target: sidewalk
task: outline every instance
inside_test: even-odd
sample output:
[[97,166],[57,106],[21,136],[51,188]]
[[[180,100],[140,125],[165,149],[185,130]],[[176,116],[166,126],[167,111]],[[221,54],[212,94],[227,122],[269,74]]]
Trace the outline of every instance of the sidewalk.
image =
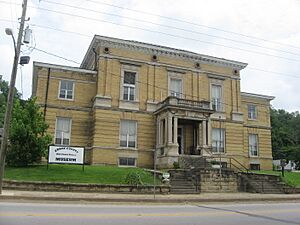
[[197,202],[227,202],[272,201],[284,201],[288,202],[295,201],[300,201],[300,194],[262,194],[244,193],[240,192],[236,193],[211,193],[191,194],[187,195],[183,194],[172,194],[166,195],[156,194],[155,199],[153,194],[130,194],[126,193],[122,194],[114,193],[90,193],[68,192],[51,192],[29,191],[3,190],[2,195],[0,195],[0,201],[6,200],[7,201],[59,201],[80,202],[84,201],[89,202],[95,202],[102,203],[106,202],[143,203],[174,203]]

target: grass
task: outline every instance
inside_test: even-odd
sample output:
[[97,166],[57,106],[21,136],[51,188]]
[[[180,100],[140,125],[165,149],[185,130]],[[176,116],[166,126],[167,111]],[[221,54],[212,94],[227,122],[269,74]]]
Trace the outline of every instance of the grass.
[[[294,172],[289,172],[285,171],[284,175],[286,176],[282,177],[283,181],[288,184],[292,186],[299,187],[300,187],[300,173]],[[263,170],[259,171],[253,171],[251,172],[258,173],[268,174],[275,175],[280,175],[281,177],[281,171],[276,171]]]
[[[15,180],[30,181],[37,181],[60,182],[85,183],[102,184],[125,184],[125,178],[129,172],[137,172],[141,174],[141,179],[145,185],[149,184],[149,185],[153,184],[153,178],[152,173],[146,172],[139,168],[126,168],[110,166],[85,166],[82,172],[82,166],[74,165],[49,165],[48,171],[46,165],[37,165],[39,166],[21,167],[23,168],[15,167],[5,167],[5,179]],[[159,184],[160,183],[157,179],[156,183]]]

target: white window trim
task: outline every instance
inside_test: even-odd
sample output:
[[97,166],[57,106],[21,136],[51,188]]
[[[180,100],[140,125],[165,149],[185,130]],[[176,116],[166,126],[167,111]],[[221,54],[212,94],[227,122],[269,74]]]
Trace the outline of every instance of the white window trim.
[[[248,151],[249,157],[254,158],[258,158],[259,156],[259,138],[258,134],[254,133],[249,133],[248,136]],[[257,155],[252,155],[250,147],[250,135],[256,135],[257,149]]]
[[[120,91],[120,100],[130,102],[138,102],[139,100],[139,84],[138,86],[139,79],[139,75],[138,71],[139,67],[127,65],[122,65],[121,70],[121,74]],[[132,72],[136,74],[135,77],[135,85],[134,96],[134,100],[128,100],[124,99],[124,73],[126,72]],[[130,86],[129,84],[128,86]]]
[[221,109],[217,111],[216,109],[216,112],[225,112],[225,108],[224,95],[224,88],[223,83],[221,83],[211,82],[210,85],[210,93],[211,109],[213,104],[212,101],[212,87],[215,86],[219,86],[221,87],[221,91],[220,106]]
[[70,123],[69,127],[70,133],[69,143],[68,147],[69,146],[71,145],[72,129],[72,118],[70,117],[62,117],[58,116],[57,118],[56,116],[55,129],[54,144],[57,145],[63,145],[61,144],[56,144],[56,138],[57,130],[57,126],[58,118],[70,119]]
[[[119,123],[120,124],[119,127],[119,148],[117,149],[128,149],[137,150],[137,144],[138,146],[137,140],[138,132],[137,128],[138,130],[138,122],[135,120],[121,119]],[[121,121],[131,121],[135,122],[136,135],[135,136],[135,147],[126,147],[120,145],[121,137]],[[128,137],[129,137],[127,133],[127,146],[128,146],[128,142],[129,138]]]
[[[247,104],[247,116],[248,120],[257,120],[258,116],[257,105],[253,104]],[[254,106],[255,108],[255,115],[254,113],[255,117],[256,118],[250,118],[249,115],[249,106]]]
[[[74,101],[75,97],[75,81],[73,80],[66,79],[62,79],[60,80],[59,81],[58,95],[58,99],[61,100],[70,101]],[[68,81],[73,82],[72,93],[72,99],[65,98],[61,98],[60,95],[61,85],[61,81]]]
[[185,94],[184,96],[184,80],[181,73],[169,72],[168,73],[168,96],[171,96],[171,79],[180,80],[181,80],[181,92],[179,98],[184,98]]
[[[214,152],[212,150],[212,154],[226,154],[226,129],[225,128],[221,128],[222,131],[223,129],[223,141],[224,151],[222,152],[218,152],[220,151]],[[221,129],[219,128],[212,128],[211,135],[213,131],[213,129]],[[211,138],[212,143],[213,141],[213,139]],[[218,147],[217,148],[218,150]]]

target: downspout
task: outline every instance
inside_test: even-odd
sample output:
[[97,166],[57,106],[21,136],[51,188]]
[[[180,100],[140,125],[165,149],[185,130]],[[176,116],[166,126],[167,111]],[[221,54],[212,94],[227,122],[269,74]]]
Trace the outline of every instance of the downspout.
[[44,121],[46,117],[47,108],[48,96],[49,89],[50,75],[50,68],[48,68],[47,81],[46,90],[45,97],[44,112]]

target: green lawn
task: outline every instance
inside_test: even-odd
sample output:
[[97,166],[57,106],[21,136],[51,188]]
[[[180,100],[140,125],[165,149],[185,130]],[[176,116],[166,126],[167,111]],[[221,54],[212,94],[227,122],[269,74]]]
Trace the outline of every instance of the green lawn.
[[[145,185],[149,184],[153,184],[153,178],[152,173],[146,172],[139,168],[125,168],[110,166],[85,166],[84,171],[82,171],[82,166],[74,165],[49,165],[48,171],[46,165],[41,165],[37,166],[33,166],[20,168],[12,167],[5,167],[5,178],[13,180],[34,181],[66,182],[81,183],[113,184],[125,184],[125,178],[127,174],[133,171],[140,172],[142,180]],[[159,182],[155,182],[158,184]]]
[[[283,181],[290,185],[300,187],[300,173],[290,172],[285,171],[285,176],[283,177]],[[263,170],[259,171],[251,171],[255,173],[260,173],[269,174],[280,175],[281,177],[281,171],[272,171]]]

